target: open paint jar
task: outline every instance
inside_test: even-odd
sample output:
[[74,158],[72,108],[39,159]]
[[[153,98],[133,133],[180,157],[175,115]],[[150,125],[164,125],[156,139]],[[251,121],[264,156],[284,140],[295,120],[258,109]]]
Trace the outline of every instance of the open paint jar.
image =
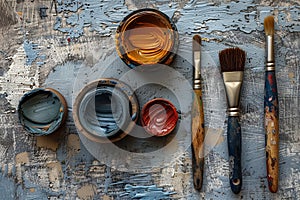
[[21,99],[18,106],[18,110],[19,120],[22,125],[26,131],[32,134],[37,136],[46,135],[50,134],[57,130],[64,122],[66,118],[67,114],[67,105],[65,100],[63,96],[57,91],[51,88],[44,89],[35,89],[25,94]]
[[116,48],[120,57],[129,67],[134,68],[139,65],[143,65],[164,64],[168,65],[172,62],[174,57],[176,54],[179,42],[177,29],[174,23],[170,20],[168,16],[158,10],[146,8],[148,9],[141,9],[133,12],[124,18],[117,29],[116,36]]
[[175,128],[177,124],[178,118],[178,114],[175,106],[169,101],[165,99],[161,98],[158,98],[151,100],[144,105],[141,114],[141,119],[142,125],[147,132],[152,135],[157,136],[163,136],[167,135],[172,132]]
[[73,108],[73,116],[75,124],[79,132],[81,133],[89,139],[93,141],[102,143],[109,142],[114,142],[119,140],[126,136],[133,128],[138,118],[138,102],[133,92],[130,87],[116,79],[100,79],[93,82],[84,87],[79,93],[75,100]]

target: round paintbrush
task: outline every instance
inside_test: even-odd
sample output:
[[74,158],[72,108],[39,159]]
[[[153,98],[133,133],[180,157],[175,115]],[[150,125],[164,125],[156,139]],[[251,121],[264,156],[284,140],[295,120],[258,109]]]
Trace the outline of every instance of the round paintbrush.
[[266,33],[267,58],[265,78],[265,90],[264,103],[265,117],[265,121],[266,147],[266,155],[267,175],[269,190],[274,193],[278,191],[279,162],[279,119],[278,96],[277,85],[276,81],[275,70],[274,47],[274,16],[269,16],[265,18],[264,23],[265,35]]

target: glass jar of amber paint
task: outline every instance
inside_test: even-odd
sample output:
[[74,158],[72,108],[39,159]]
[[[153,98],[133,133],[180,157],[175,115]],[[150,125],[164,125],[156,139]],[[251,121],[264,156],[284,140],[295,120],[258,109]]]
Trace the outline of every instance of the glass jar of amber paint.
[[131,68],[135,68],[136,66],[143,65],[164,64],[168,65],[172,62],[177,51],[179,42],[177,28],[167,15],[157,10],[148,8],[134,11],[123,19],[118,28],[116,34],[116,49],[121,59]]

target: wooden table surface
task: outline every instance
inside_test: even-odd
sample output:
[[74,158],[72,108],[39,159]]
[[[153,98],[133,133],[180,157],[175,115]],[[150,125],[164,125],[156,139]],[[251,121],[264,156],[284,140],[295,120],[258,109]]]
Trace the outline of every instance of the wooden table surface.
[[[0,163],[0,199],[150,199],[300,199],[300,115],[299,111],[300,101],[300,2],[296,0],[287,1],[251,0],[230,1],[226,0],[191,1],[185,0],[142,0],[108,1],[84,0],[0,0]],[[180,127],[173,136],[159,140],[155,139],[137,140],[126,137],[122,142],[105,147],[100,144],[91,143],[77,131],[72,118],[72,107],[75,98],[81,88],[89,82],[103,77],[111,77],[130,81],[141,80],[140,87],[135,88],[141,106],[148,100],[155,97],[166,97],[174,102],[181,112]],[[173,64],[158,75],[149,90],[142,85],[150,82],[139,73],[130,69],[121,61],[116,52],[114,38],[116,29],[122,19],[132,11],[145,7],[158,9],[174,20],[178,30],[180,39],[178,54]],[[241,193],[236,195],[231,192],[228,179],[229,172],[227,151],[226,124],[226,106],[224,88],[219,69],[218,51],[233,46],[238,46],[247,52],[244,81],[241,98],[242,156],[243,187]],[[279,97],[280,117],[280,185],[278,193],[272,194],[268,191],[266,175],[263,118],[264,73],[265,69],[265,40],[263,28],[263,19],[270,14],[275,14],[275,25],[276,71]],[[20,99],[24,93],[39,87],[51,87],[61,92],[67,100],[69,115],[65,126],[58,133],[41,137],[28,136],[19,124],[16,110]],[[197,33],[202,36],[202,63],[205,124],[207,131],[204,183],[201,191],[195,191],[192,184],[190,138],[190,122],[192,67],[192,36]]]

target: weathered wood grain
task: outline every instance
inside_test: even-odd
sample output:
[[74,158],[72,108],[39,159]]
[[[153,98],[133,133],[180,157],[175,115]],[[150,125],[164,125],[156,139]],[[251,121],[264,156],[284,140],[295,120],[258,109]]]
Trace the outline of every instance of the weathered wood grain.
[[192,162],[193,178],[193,182],[195,189],[200,190],[201,190],[203,183],[204,158],[204,140],[205,136],[204,117],[203,103],[202,96],[202,91],[203,90],[199,89],[198,90],[194,90],[194,94],[191,113],[192,127],[191,126],[192,133],[191,131],[192,139]]
[[[131,0],[121,1],[69,0],[63,1],[41,0],[27,1],[7,0],[0,10],[2,16],[2,9],[11,16],[18,16],[17,24],[7,22],[7,26],[0,28],[0,186],[0,199],[101,199],[129,199],[140,196],[150,199],[158,198],[185,199],[230,199],[234,198],[253,199],[300,199],[300,167],[299,155],[300,151],[299,112],[300,73],[299,66],[300,40],[299,1],[242,0],[238,1],[217,0],[201,1],[156,1],[152,0],[142,1]],[[193,189],[190,148],[185,148],[183,141],[178,141],[178,154],[171,162],[167,153],[161,162],[166,164],[164,168],[150,166],[155,159],[139,160],[128,157],[128,166],[142,163],[149,163],[148,168],[129,171],[127,166],[106,166],[101,159],[95,159],[80,139],[71,117],[73,98],[78,92],[76,84],[90,82],[103,72],[107,76],[120,77],[127,73],[128,69],[118,58],[114,48],[114,32],[120,21],[131,11],[145,6],[159,9],[174,19],[180,35],[179,57],[184,58],[173,65],[191,84],[192,70],[190,65],[192,61],[191,46],[193,34],[198,33],[204,38],[202,50],[203,99],[205,107],[205,125],[207,129],[205,153],[204,185],[201,193]],[[226,126],[226,106],[224,89],[219,72],[217,55],[220,50],[233,46],[238,46],[247,51],[247,55],[241,101],[241,123],[243,138],[242,145],[243,187],[240,195],[234,195],[230,190],[228,179],[229,172],[225,130]],[[263,120],[264,74],[265,72],[263,18],[271,13],[275,14],[276,30],[276,72],[280,110],[279,189],[277,194],[271,194],[267,188],[267,176],[265,168],[265,146]],[[52,87],[58,90],[65,96],[69,106],[69,114],[65,129],[58,133],[60,139],[52,139],[46,144],[47,138],[35,138],[27,135],[19,125],[15,111],[20,97],[26,92],[36,87]],[[162,92],[140,91],[140,96],[146,95],[142,102],[162,94]],[[183,120],[190,120],[190,111],[181,109]],[[39,8],[46,8],[47,17],[41,17]],[[107,71],[105,65],[118,64]],[[178,84],[183,80],[177,79]]]

